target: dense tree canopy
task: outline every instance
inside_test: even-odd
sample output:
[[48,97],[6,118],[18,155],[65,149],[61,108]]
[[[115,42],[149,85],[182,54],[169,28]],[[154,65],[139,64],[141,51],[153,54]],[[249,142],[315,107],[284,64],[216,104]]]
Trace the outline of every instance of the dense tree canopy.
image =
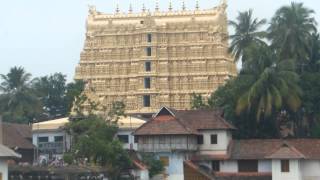
[[265,19],[260,20],[256,18],[253,18],[253,12],[250,8],[250,10],[244,12],[240,12],[237,18],[237,21],[230,21],[229,23],[235,30],[235,34],[234,34],[229,37],[231,41],[231,44],[229,48],[229,51],[234,54],[236,62],[240,60],[243,62],[246,60],[246,50],[252,46],[258,45],[261,44],[265,44],[265,43],[262,39],[264,38],[266,34],[264,31],[260,31],[261,26],[262,26],[266,23]]
[[14,67],[10,69],[9,74],[0,74],[1,81],[0,88],[0,113],[3,115],[4,121],[24,123],[31,122],[41,111],[41,106],[37,96],[36,96],[35,92],[31,87],[31,74],[27,73],[24,68],[20,67]]
[[9,122],[26,123],[68,116],[74,101],[75,97],[79,96],[83,90],[84,86],[84,82],[80,81],[77,81],[69,83],[66,82],[66,76],[60,73],[56,73],[52,75],[32,79],[32,75],[26,72],[24,68],[20,67],[12,67],[8,74],[0,74],[0,115],[2,115],[4,120]]
[[[235,60],[240,60],[243,62],[242,67],[237,77],[231,79],[223,86],[213,93],[206,103],[200,95],[193,95],[194,99],[193,104],[195,108],[223,108],[225,118],[233,122],[239,129],[235,136],[239,138],[272,138],[293,136],[298,137],[320,137],[320,105],[319,103],[320,93],[319,75],[320,71],[320,46],[319,35],[316,29],[317,24],[313,16],[314,11],[305,7],[302,3],[291,3],[290,5],[279,8],[271,20],[268,28],[264,31],[259,29],[265,24],[264,20],[260,21],[253,17],[251,10],[239,13],[236,21],[231,21],[230,24],[236,32],[230,36],[231,43],[230,48],[230,52],[234,54]],[[268,36],[268,41],[263,38]]]

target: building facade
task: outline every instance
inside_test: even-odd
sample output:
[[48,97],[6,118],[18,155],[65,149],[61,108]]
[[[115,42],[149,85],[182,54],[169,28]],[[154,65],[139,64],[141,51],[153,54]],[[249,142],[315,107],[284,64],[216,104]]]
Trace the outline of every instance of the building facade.
[[171,8],[166,12],[160,12],[157,7],[153,13],[143,9],[141,13],[121,13],[117,10],[115,14],[106,14],[96,11],[95,7],[90,7],[87,23],[86,39],[79,64],[76,68],[75,79],[87,81],[86,95],[95,94],[92,100],[110,108],[114,101],[125,101],[127,113],[153,113],[163,106],[168,106],[178,109],[190,109],[191,98],[193,93],[201,94],[206,98],[229,78],[236,75],[236,67],[232,58],[228,53],[228,36],[227,25],[226,4],[224,0],[219,6],[205,10],[196,9],[191,11],[187,10],[175,11]]
[[196,179],[211,180],[316,180],[320,179],[320,139],[258,139],[236,140],[232,139],[232,131],[236,130],[234,126],[223,119],[222,113],[218,111],[198,110],[175,110],[164,106],[152,119],[136,130],[134,134],[138,141],[138,151],[146,153],[155,153],[158,158],[163,162],[166,168],[165,172],[169,180],[191,180]]

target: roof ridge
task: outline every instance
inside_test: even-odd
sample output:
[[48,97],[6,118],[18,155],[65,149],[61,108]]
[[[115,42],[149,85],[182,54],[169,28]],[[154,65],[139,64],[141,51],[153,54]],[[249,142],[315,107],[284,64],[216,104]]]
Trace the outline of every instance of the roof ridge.
[[290,144],[285,140],[286,141],[282,141],[282,145],[278,148],[269,154],[270,155],[265,156],[266,158],[270,157],[275,153],[282,149],[284,147],[288,147],[288,148],[299,156],[303,157],[301,158],[306,158],[305,155],[298,150],[293,146]]

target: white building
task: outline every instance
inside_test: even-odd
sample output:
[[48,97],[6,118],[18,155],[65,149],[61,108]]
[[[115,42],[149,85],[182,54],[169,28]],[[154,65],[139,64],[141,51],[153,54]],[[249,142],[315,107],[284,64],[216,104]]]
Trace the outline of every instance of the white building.
[[[43,155],[47,157],[47,159],[51,159],[53,157],[62,158],[63,153],[70,149],[71,143],[71,136],[65,132],[64,127],[69,122],[69,118],[63,118],[36,123],[32,124],[32,134],[33,144],[38,147],[39,151],[39,155]],[[118,121],[118,125],[119,129],[117,135],[119,139],[123,144],[124,149],[137,150],[137,145],[132,134],[136,129],[145,123],[145,120],[130,116],[125,117],[120,117]]]
[[272,139],[232,140],[232,132],[236,128],[221,118],[221,113],[213,111],[201,110],[178,111],[164,107],[149,121],[141,127],[136,130],[134,134],[138,139],[138,151],[156,153],[160,160],[162,160],[166,167],[166,173],[169,180],[192,180],[196,179],[203,180],[209,179],[222,180],[272,180],[320,180],[320,139],[292,139],[288,140]]
[[119,129],[117,133],[118,139],[123,143],[123,147],[124,149],[133,150],[137,150],[137,142],[134,137],[133,132],[138,128],[143,125],[146,121],[140,118],[135,117],[131,116],[121,116],[118,121],[118,125]]
[[35,123],[32,126],[32,141],[35,146],[38,147],[38,156],[45,156],[47,160],[48,159],[57,158],[62,158],[64,152],[71,148],[70,147],[71,143],[71,139],[70,135],[67,134],[63,128],[69,122],[69,118],[60,118],[62,119],[58,119]]
[[1,144],[0,145],[0,180],[8,180],[8,165],[7,160],[14,158],[21,158],[21,155],[16,153],[12,150]]

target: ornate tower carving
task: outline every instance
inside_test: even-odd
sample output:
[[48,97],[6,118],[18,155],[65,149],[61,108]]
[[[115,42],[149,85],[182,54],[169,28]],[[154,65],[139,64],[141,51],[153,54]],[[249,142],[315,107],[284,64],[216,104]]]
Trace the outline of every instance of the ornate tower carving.
[[97,13],[94,7],[90,8],[87,23],[86,39],[80,57],[80,62],[76,69],[75,79],[82,79],[90,84],[90,91],[86,90],[93,101],[98,101],[106,107],[111,107],[113,101],[125,101],[127,113],[153,113],[162,106],[167,106],[179,109],[189,109],[192,94],[197,93],[208,96],[229,78],[237,74],[235,65],[232,58],[228,53],[228,34],[227,27],[226,2],[223,0],[219,6],[205,10],[200,10],[197,2],[196,11],[191,10],[173,11],[170,4],[168,12],[160,12],[157,4],[155,12],[147,12],[145,7],[142,8],[144,12],[138,13],[129,12],[128,14],[120,13],[118,7],[115,14]]

